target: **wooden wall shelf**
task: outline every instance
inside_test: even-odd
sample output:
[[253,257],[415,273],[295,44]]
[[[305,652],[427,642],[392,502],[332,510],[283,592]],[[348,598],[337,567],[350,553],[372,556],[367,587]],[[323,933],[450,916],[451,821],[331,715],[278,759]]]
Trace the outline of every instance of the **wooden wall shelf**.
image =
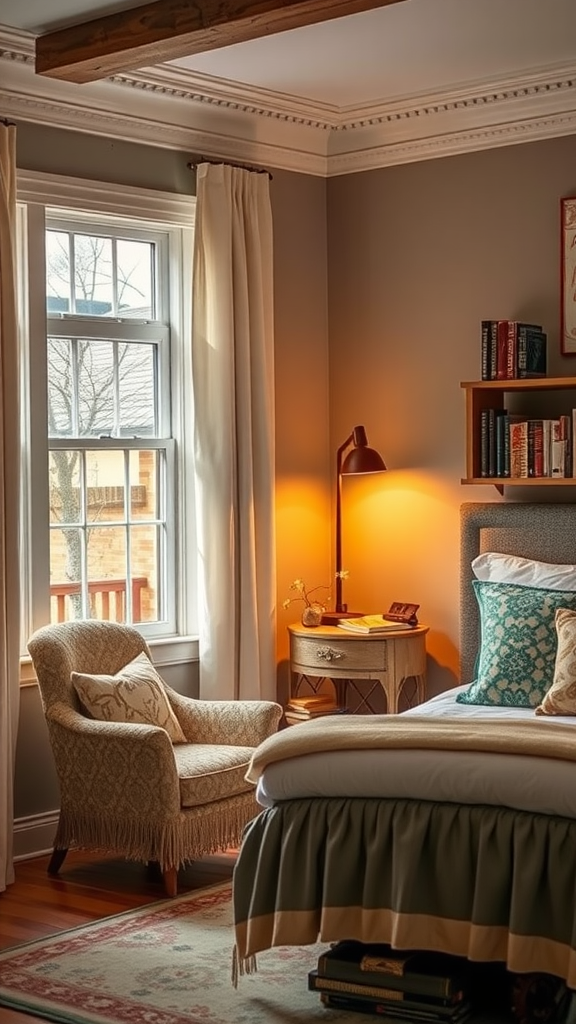
[[[465,391],[466,403],[466,476],[461,480],[461,484],[488,485],[496,487],[499,492],[503,493],[504,487],[515,486],[555,486],[576,486],[576,477],[488,477],[480,475],[481,439],[481,414],[483,410],[492,408],[497,410],[505,408],[506,395],[511,394],[526,393],[527,397],[525,412],[527,417],[531,416],[530,401],[530,394],[545,392],[576,391],[576,376],[461,382],[461,388]],[[576,395],[569,409],[576,408]]]

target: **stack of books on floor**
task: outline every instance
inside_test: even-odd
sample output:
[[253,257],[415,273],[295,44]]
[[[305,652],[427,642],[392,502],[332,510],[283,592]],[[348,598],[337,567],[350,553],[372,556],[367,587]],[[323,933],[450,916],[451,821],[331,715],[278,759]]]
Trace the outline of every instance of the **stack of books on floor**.
[[472,1011],[472,974],[465,959],[437,953],[418,951],[399,951],[385,945],[368,945],[352,941],[338,942],[319,957],[317,969],[308,974],[308,989],[319,992],[323,1006],[339,1010],[353,1011],[401,1020],[429,1022],[433,1024],[459,1024],[467,1019]]
[[345,709],[340,708],[336,703],[334,697],[329,694],[315,694],[308,696],[291,698],[285,708],[285,717],[287,722],[291,724],[326,715],[342,713]]

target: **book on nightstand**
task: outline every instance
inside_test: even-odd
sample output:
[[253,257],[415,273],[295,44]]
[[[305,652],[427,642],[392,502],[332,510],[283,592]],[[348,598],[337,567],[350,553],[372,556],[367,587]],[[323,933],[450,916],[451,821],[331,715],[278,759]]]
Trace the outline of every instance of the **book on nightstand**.
[[405,622],[401,622],[387,618],[379,613],[372,615],[367,615],[356,618],[340,620],[337,624],[339,628],[343,629],[350,632],[368,634],[390,632],[396,630],[404,630],[411,627]]

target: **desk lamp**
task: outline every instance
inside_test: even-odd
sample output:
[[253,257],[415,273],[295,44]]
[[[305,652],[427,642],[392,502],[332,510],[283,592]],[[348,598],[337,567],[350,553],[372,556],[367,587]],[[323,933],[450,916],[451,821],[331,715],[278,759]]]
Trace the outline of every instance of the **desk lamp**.
[[[375,449],[368,447],[365,426],[356,426],[346,440],[337,450],[336,530],[336,556],[335,560],[336,580],[336,593],[335,610],[324,613],[322,619],[323,624],[334,624],[343,617],[352,617],[362,614],[358,612],[348,612],[342,598],[342,519],[341,515],[342,495],[342,475],[354,475],[384,472],[387,468],[380,454]],[[344,458],[344,453],[352,445],[351,449]]]

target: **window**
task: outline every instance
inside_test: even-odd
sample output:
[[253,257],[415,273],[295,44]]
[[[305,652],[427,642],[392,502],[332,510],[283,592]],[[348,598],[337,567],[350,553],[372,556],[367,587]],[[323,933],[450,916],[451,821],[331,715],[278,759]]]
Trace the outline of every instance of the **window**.
[[28,413],[24,427],[26,464],[23,518],[29,523],[24,617],[24,635],[43,623],[91,617],[135,624],[147,637],[172,636],[194,630],[193,563],[189,533],[178,528],[183,521],[193,527],[191,473],[186,474],[191,385],[185,389],[184,274],[190,265],[191,231],[94,212],[36,205],[22,208],[22,267],[27,284],[27,377]]

